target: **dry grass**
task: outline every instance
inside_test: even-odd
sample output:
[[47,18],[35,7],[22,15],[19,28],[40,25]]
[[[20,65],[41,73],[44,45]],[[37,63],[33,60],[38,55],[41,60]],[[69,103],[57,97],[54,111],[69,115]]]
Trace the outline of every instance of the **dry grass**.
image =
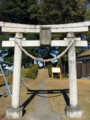
[[[46,85],[48,90],[53,90],[54,93],[53,94],[49,94],[49,101],[51,105],[52,109],[54,112],[58,112],[63,114],[63,120],[90,120],[90,80],[78,80],[78,104],[83,108],[84,112],[84,116],[81,118],[71,118],[71,119],[66,117],[64,113],[65,105],[66,107],[66,102],[63,95],[61,90],[63,89],[67,91],[66,95],[69,97],[68,88],[69,90],[68,85],[68,79],[65,79],[61,80],[57,79],[51,80],[53,79],[48,79],[46,80],[45,81]],[[20,105],[25,105],[26,115],[31,112],[34,112],[35,108],[36,100],[36,96],[33,95],[33,94],[26,90],[26,89],[22,82],[21,83],[21,88],[20,101]],[[11,99],[9,95],[8,94],[5,98],[5,96],[1,96],[0,99],[0,115],[5,115],[6,109],[9,106],[11,106]],[[38,88],[39,80],[33,80],[25,79],[30,89],[37,90]],[[1,90],[4,88],[0,87],[0,91]],[[58,90],[58,94],[57,92]]]
[[[23,105],[25,102],[25,107],[26,105],[25,109],[26,113],[34,112],[35,110],[36,98],[36,94],[31,92],[27,90],[26,89],[24,85],[22,85],[21,88],[20,101],[20,105]],[[26,80],[27,86],[28,84],[29,89],[34,90],[38,90],[39,81],[37,80],[31,80],[27,78]]]
[[[20,105],[24,105],[25,107],[25,109],[26,113],[33,112],[35,110],[36,96],[35,96],[31,93],[28,91],[27,90],[22,81],[21,80],[20,94]],[[6,94],[1,96],[0,99],[0,116],[3,115],[7,114],[6,113],[6,109],[10,106],[11,106],[11,96],[10,98],[9,93]],[[33,90],[37,90],[38,88],[39,81],[35,80],[25,79],[26,83],[27,83],[29,88]],[[3,91],[4,86],[0,87],[0,92],[4,92]],[[9,85],[10,87],[12,86],[10,85]]]
[[[83,108],[84,114],[82,118],[71,118],[71,119],[66,117],[64,113],[65,106],[67,105],[63,95],[63,93],[53,94],[48,95],[50,96],[49,100],[51,105],[54,112],[58,112],[63,113],[63,116],[64,120],[90,120],[90,80],[78,80],[78,105],[79,105]],[[61,80],[56,79],[52,80],[53,79],[47,79],[49,80],[45,80],[46,84],[48,89],[54,90],[55,89],[59,90],[62,89],[60,90],[65,89],[69,89],[68,85],[68,83],[69,85],[68,80],[65,79]],[[69,94],[67,90],[65,91],[67,91],[66,95],[69,97]]]
[[[11,74],[10,76],[6,76],[6,78],[10,84],[12,81],[12,79],[13,75]],[[5,82],[3,76],[0,76],[0,85],[5,84]]]

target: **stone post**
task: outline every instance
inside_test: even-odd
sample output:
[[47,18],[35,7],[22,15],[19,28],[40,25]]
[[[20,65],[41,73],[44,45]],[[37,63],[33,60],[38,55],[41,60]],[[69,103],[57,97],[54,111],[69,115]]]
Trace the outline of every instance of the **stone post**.
[[[11,118],[18,118],[22,117],[22,116],[23,112],[22,114],[23,108],[24,107],[19,107],[19,101],[20,97],[19,99],[20,95],[20,80],[21,68],[21,64],[22,52],[16,43],[15,44],[14,59],[14,67],[13,80],[12,95],[12,106],[7,109],[6,113],[6,117]],[[16,33],[15,38],[18,42],[20,46],[21,45],[22,45],[23,34],[21,33]]]
[[[75,107],[73,106],[77,106],[77,79],[76,75],[77,77],[76,72],[76,58],[75,47],[75,43],[73,43],[73,44],[69,50],[68,53],[68,57],[69,71],[69,85],[70,91],[69,89],[70,93],[70,106]],[[75,38],[74,33],[68,33],[67,36],[69,39],[68,38],[69,44],[72,40],[73,39]]]
[[[69,71],[69,85],[70,99],[70,105],[68,106],[66,106],[65,111],[67,116],[70,117],[81,117],[83,113],[82,108],[79,106],[78,105],[77,90],[77,81],[76,66],[76,58],[75,47],[75,43],[73,43],[73,44],[70,48],[68,52],[68,57]],[[70,43],[75,37],[74,33],[68,33],[67,36],[68,42]]]

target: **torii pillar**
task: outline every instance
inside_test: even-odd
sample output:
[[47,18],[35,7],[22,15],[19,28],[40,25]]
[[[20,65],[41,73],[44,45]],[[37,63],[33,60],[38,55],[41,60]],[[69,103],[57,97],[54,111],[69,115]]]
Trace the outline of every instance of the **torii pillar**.
[[[12,89],[13,87],[12,92],[12,106],[8,107],[6,111],[6,116],[9,118],[18,118],[22,117],[23,113],[23,106],[20,107],[19,105],[20,105],[19,101],[20,103],[20,80],[21,68],[21,64],[22,52],[16,43],[15,42],[15,46],[14,50],[15,48],[14,55],[14,66],[13,81],[13,85]],[[15,38],[13,38],[17,40],[19,45],[22,45],[23,35],[22,33],[16,33]]]
[[[83,113],[83,111],[81,107],[79,106],[78,105],[78,100],[77,95],[78,97],[77,92],[77,80],[76,65],[76,58],[75,45],[75,41],[72,46],[70,48],[68,52],[68,58],[69,72],[69,86],[70,100],[70,104],[71,105],[67,106],[66,105],[65,112],[68,117],[82,117]],[[76,39],[74,33],[68,33],[67,35],[67,39],[70,44],[72,40],[75,39]]]

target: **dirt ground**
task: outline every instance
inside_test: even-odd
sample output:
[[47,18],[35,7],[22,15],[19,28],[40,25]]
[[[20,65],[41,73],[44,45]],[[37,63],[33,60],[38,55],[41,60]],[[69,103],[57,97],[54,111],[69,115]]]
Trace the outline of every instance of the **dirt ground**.
[[[69,94],[68,79],[58,80],[60,79],[53,79],[55,80],[50,79],[46,79],[45,82],[48,90],[50,90],[49,95],[49,102],[52,108],[53,113],[54,112],[57,112],[62,113],[63,119],[64,120],[90,120],[90,80],[77,80],[78,86],[78,105],[79,105],[83,108],[84,114],[82,118],[68,118],[66,117],[64,112],[65,106],[67,106],[69,103]],[[28,91],[25,87],[23,83],[21,81],[21,88],[20,92],[21,90],[20,97],[20,106],[22,106],[23,104],[25,111],[25,115],[27,115],[29,113],[34,112],[35,108],[36,100],[37,96],[34,91]],[[4,117],[6,113],[6,109],[10,106],[11,106],[11,99],[8,93],[4,95],[1,95],[0,98],[0,120]],[[31,90],[38,90],[38,85],[40,80],[36,79],[37,80],[32,80],[26,79],[26,82]],[[0,92],[3,92],[3,88],[5,87],[1,86],[0,87]]]

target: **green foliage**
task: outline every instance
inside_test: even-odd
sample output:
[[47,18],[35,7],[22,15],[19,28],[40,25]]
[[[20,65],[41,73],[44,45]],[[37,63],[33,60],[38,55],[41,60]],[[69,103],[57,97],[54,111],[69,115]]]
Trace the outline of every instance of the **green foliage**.
[[38,71],[38,66],[39,65],[35,64],[30,66],[28,71],[26,73],[25,77],[32,78],[30,79],[35,79],[37,77]]
[[[34,20],[31,20],[30,17],[30,13],[27,12],[27,8],[28,9],[30,5],[33,5],[37,3],[37,0],[24,0],[26,1],[20,0],[12,0],[14,1],[8,0],[0,0],[0,21],[11,22],[16,23],[20,23],[29,24],[33,23]],[[3,55],[3,53],[5,57],[4,58],[5,61],[9,62],[13,62],[14,49],[12,48],[2,48],[1,46],[2,51],[0,51],[0,55]],[[23,54],[22,59],[22,65],[23,63],[24,67],[28,67],[32,62],[33,64],[33,60],[28,57],[27,56]],[[16,36],[14,34],[12,35],[7,34],[3,33],[0,33],[0,46],[3,39],[4,40],[9,40],[7,39],[11,36],[12,37]],[[36,48],[26,48],[28,52],[35,56],[36,57],[37,55],[36,50],[38,49]],[[34,40],[38,38],[34,35],[24,35],[24,37],[28,40]]]
[[[86,16],[90,16],[88,13],[90,12],[88,11],[86,6],[87,0],[81,0],[83,1],[77,0],[72,0],[74,1],[70,0],[43,0],[43,2],[39,4],[31,5],[30,6],[28,10],[28,11],[30,14],[31,15],[30,18],[31,19],[38,22],[38,24],[56,24],[67,23],[80,22],[86,20]],[[56,40],[60,39],[58,40],[65,38],[63,37],[67,37],[65,35],[57,34],[52,34],[52,39],[56,39]],[[65,48],[61,48],[57,50],[60,51],[57,53],[61,53]],[[66,61],[67,59],[66,54],[62,59]],[[47,52],[53,52],[53,48],[51,49],[49,49],[51,50]],[[81,51],[82,49],[80,48],[78,49],[77,50],[77,51]],[[41,52],[43,50],[37,50]],[[44,52],[41,54],[45,54],[45,52]],[[55,47],[54,50],[55,52]]]
[[21,69],[21,74],[24,79],[26,75],[26,74],[29,69],[30,68],[25,68]]
[[19,23],[27,23],[25,24],[31,23],[30,18],[29,20],[30,15],[27,11],[27,10],[29,7],[31,5],[36,3],[36,0],[31,1],[33,0],[24,0],[26,1],[22,0],[12,0],[14,1],[8,0],[0,0],[0,21],[16,22]]
[[52,75],[52,69],[53,65],[51,64],[49,64],[48,67],[49,77],[53,76]]
[[43,3],[34,5],[32,6],[31,4],[28,10],[28,13],[29,11],[31,15],[30,18],[36,21],[38,21],[39,24],[54,24],[67,23],[74,22],[83,21],[85,19],[86,9],[85,4],[86,0],[83,1],[83,4],[78,4],[78,0],[72,0],[74,1],[70,0],[43,0]]
[[10,37],[12,36],[9,34],[4,33],[0,33],[0,51],[1,49],[0,54],[1,55],[0,58],[3,54],[7,54],[8,50],[7,48],[3,48],[1,47],[3,39],[4,40],[6,40]]

